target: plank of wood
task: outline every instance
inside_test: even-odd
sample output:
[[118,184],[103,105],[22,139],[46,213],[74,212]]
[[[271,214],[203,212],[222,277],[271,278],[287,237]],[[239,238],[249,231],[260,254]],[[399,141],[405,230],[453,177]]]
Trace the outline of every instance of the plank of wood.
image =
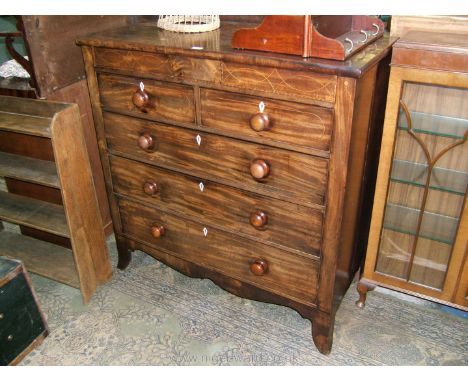
[[75,288],[79,288],[79,282],[71,250],[49,243],[35,239],[19,234],[7,231],[0,231],[0,256],[4,256],[8,258],[22,261],[28,271],[60,282]]
[[70,237],[69,231],[64,211],[63,206],[58,205],[6,192],[0,192],[0,219],[11,223],[18,224],[42,230],[54,234],[65,237]]
[[18,133],[43,137],[50,137],[50,132],[51,118],[40,117],[23,114],[13,113],[8,112],[0,111],[0,130],[8,131]]
[[34,183],[55,188],[60,188],[60,183],[58,178],[55,164],[53,162],[35,159],[23,156],[5,153],[6,152],[0,152],[0,176],[23,180]]

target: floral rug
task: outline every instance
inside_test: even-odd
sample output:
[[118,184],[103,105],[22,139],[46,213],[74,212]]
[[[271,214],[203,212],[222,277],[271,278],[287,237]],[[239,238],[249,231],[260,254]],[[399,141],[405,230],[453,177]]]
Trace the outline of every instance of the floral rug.
[[[417,304],[375,291],[369,293],[365,309],[358,309],[354,303],[358,296],[353,284],[337,312],[332,352],[328,357],[318,352],[312,341],[310,322],[302,318],[294,310],[284,307],[242,299],[226,292],[208,280],[192,279],[177,272],[141,252],[136,252],[130,265],[125,271],[115,270],[113,280],[100,288],[87,306],[83,304],[78,290],[32,274],[33,284],[50,326],[50,335],[22,361],[21,365],[468,365],[468,321],[425,305]],[[111,240],[109,244],[114,265],[116,261],[115,242]]]

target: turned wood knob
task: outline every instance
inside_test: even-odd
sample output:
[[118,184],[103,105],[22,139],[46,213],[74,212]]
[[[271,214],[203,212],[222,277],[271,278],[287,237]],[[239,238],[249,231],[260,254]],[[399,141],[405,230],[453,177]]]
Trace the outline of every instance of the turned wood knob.
[[148,93],[144,90],[139,89],[133,94],[132,101],[135,106],[140,109],[146,107],[150,105],[150,99]]
[[262,259],[257,259],[252,263],[250,265],[250,269],[252,273],[258,276],[261,276],[267,273],[268,271],[268,264],[266,260]]
[[143,189],[144,193],[150,196],[151,196],[155,195],[158,191],[158,186],[156,182],[152,180],[151,180],[144,182]]
[[266,213],[260,210],[259,210],[252,212],[250,215],[250,223],[253,227],[257,228],[261,228],[265,226],[266,225],[268,221],[268,217]]
[[165,233],[165,228],[161,225],[153,225],[151,228],[151,233],[153,237],[158,238],[162,237]]
[[254,115],[253,115],[250,120],[250,126],[253,130],[258,132],[262,131],[267,130],[270,128],[270,120],[268,114],[264,113],[258,113]]
[[267,177],[269,175],[270,171],[270,167],[266,161],[262,159],[257,159],[253,161],[252,160],[250,167],[250,172],[252,176],[256,179],[263,179]]
[[138,145],[141,149],[146,150],[152,150],[154,147],[154,140],[152,136],[149,132],[144,132],[140,134],[138,140]]

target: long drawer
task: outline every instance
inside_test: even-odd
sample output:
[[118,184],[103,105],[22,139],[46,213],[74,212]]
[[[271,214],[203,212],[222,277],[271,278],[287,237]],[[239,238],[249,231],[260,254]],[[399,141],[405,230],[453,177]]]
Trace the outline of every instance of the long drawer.
[[[325,159],[223,137],[217,135],[180,128],[109,113],[105,113],[104,118],[108,149],[115,153],[121,153],[165,167],[208,179],[217,181],[264,195],[272,196],[298,203],[324,205],[326,188],[328,161]],[[251,174],[260,175],[267,174],[263,178],[257,179]]]
[[313,257],[296,255],[282,251],[276,248],[245,239],[241,239],[208,226],[204,226],[127,200],[119,200],[120,211],[123,227],[123,233],[131,238],[205,267],[216,270],[226,275],[258,286],[262,288],[290,298],[310,304],[314,304],[317,296],[319,267],[319,261]]
[[333,111],[326,108],[293,102],[281,101],[260,97],[253,97],[242,94],[208,89],[201,89],[201,119],[202,125],[248,139],[267,144],[282,145],[286,144],[298,149],[306,150],[313,149],[329,152],[333,120]]
[[323,213],[314,209],[236,189],[203,179],[165,170],[152,166],[115,156],[110,156],[114,192],[129,197],[153,204],[159,208],[175,211],[183,215],[187,215],[234,232],[240,232],[268,242],[274,243],[303,252],[316,255],[320,255]]
[[[184,85],[151,80],[140,80],[136,78],[115,75],[103,74],[98,74],[98,80],[100,89],[101,101],[104,108],[150,116],[163,121],[189,123],[195,123],[195,103],[193,89],[192,87]],[[144,106],[138,107],[134,102],[134,96],[140,92],[142,85],[144,92],[148,97]],[[139,102],[144,102],[140,98]]]

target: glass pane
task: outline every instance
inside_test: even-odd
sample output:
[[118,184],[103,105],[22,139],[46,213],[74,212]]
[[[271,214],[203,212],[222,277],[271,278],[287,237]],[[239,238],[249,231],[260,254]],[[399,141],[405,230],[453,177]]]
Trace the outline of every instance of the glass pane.
[[466,195],[468,180],[468,90],[411,83],[405,83],[403,89],[388,191],[376,269],[378,272],[413,283],[436,289],[443,289],[453,244],[455,242],[461,211]]

